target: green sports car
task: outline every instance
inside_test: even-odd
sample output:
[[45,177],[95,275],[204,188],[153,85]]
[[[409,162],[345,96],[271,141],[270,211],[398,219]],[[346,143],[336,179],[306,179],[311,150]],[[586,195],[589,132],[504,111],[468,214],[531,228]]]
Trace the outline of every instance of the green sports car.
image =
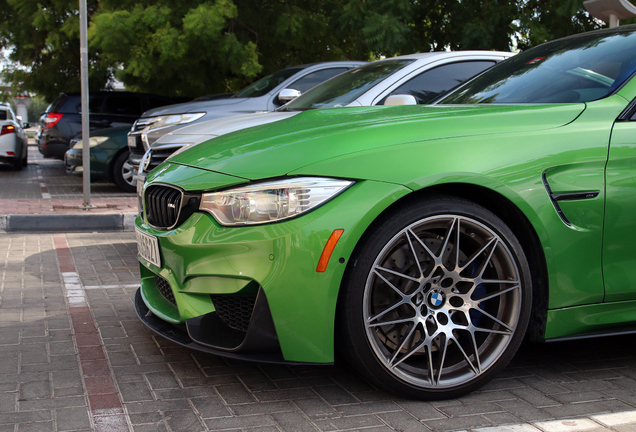
[[554,341],[636,331],[636,27],[629,26],[563,38],[523,52],[487,71],[433,105],[347,108],[307,111],[286,120],[225,135],[177,154],[149,174],[143,190],[144,210],[136,222],[142,283],[135,302],[139,317],[153,330],[184,346],[225,356],[262,361],[317,364],[332,363],[337,353],[379,387],[410,398],[437,399],[460,396],[488,382],[508,363],[523,339]]

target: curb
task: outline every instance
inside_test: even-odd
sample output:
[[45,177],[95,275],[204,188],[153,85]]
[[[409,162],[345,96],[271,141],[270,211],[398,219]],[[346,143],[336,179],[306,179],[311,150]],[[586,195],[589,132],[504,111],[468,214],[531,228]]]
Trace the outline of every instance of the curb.
[[0,232],[13,233],[40,233],[69,232],[96,232],[131,231],[134,229],[134,223],[137,213],[126,212],[126,213],[92,214],[24,214],[0,215]]

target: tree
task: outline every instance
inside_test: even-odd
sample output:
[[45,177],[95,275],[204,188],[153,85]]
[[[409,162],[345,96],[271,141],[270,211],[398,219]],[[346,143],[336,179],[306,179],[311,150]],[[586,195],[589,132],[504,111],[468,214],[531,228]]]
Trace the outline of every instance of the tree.
[[100,53],[100,58],[115,69],[117,77],[133,90],[154,92],[172,96],[199,96],[207,93],[226,92],[235,80],[253,79],[263,69],[259,63],[256,44],[250,41],[242,43],[232,31],[232,21],[239,13],[231,0],[194,1],[188,2],[168,1],[102,1],[100,10],[94,15],[89,28],[89,44]]
[[519,33],[518,48],[525,49],[558,38],[603,27],[602,23],[598,21],[588,14],[583,5],[584,0],[520,0],[519,5]]
[[[368,60],[408,53],[452,49],[525,49],[551,39],[601,27],[601,23],[587,15],[582,0],[193,0],[87,0],[89,16],[89,81],[91,90],[107,88],[112,77],[116,75],[129,89],[173,96],[197,96],[235,91],[261,76],[289,66],[328,60]],[[0,46],[13,48],[10,55],[11,65],[2,75],[17,89],[42,94],[49,101],[62,91],[79,91],[79,34],[77,0],[0,0]]]
[[[49,0],[43,4],[35,0],[0,0],[0,46],[11,49],[9,56],[10,64],[3,73],[5,80],[11,84],[14,92],[30,92],[42,95],[50,101],[61,92],[80,91],[80,56],[78,0]],[[97,90],[106,87],[111,77],[111,68],[104,64],[96,51],[89,50],[90,74],[90,89]],[[98,4],[98,0],[88,0],[88,14],[94,12]]]

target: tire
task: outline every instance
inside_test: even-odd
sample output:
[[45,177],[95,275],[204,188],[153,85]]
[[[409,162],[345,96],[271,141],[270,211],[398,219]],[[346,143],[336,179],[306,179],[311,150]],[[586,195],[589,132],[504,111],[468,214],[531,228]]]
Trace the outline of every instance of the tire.
[[13,169],[16,171],[20,171],[23,169],[24,163],[24,159],[19,156],[21,155],[16,155],[13,160],[12,163]]
[[121,189],[126,192],[136,192],[136,187],[135,178],[132,170],[132,166],[128,161],[130,151],[126,150],[118,154],[113,164],[113,168],[112,177],[115,184]]
[[512,358],[523,339],[529,319],[532,301],[530,270],[522,247],[510,229],[493,213],[471,201],[439,196],[424,199],[393,212],[372,226],[355,250],[344,278],[338,307],[337,338],[338,348],[355,369],[381,388],[405,397],[425,400],[454,398],[470,392],[490,381]]
[[25,168],[28,164],[28,145],[25,145],[24,157],[23,158],[22,163]]

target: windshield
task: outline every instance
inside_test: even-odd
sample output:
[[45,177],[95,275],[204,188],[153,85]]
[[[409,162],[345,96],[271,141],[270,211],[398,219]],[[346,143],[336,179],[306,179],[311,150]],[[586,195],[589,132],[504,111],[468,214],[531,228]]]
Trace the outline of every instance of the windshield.
[[515,56],[488,71],[438,102],[444,104],[506,103],[572,103],[592,101],[608,96],[635,72],[636,64],[636,33],[632,31],[605,31],[559,40],[536,47]]
[[345,72],[315,87],[284,106],[283,110],[301,110],[325,108],[340,107],[348,105],[377,84],[415,60],[411,59],[399,59],[374,62]]
[[290,68],[278,71],[255,82],[245,88],[231,97],[233,98],[242,98],[259,97],[268,93],[284,81],[302,69],[303,68]]

